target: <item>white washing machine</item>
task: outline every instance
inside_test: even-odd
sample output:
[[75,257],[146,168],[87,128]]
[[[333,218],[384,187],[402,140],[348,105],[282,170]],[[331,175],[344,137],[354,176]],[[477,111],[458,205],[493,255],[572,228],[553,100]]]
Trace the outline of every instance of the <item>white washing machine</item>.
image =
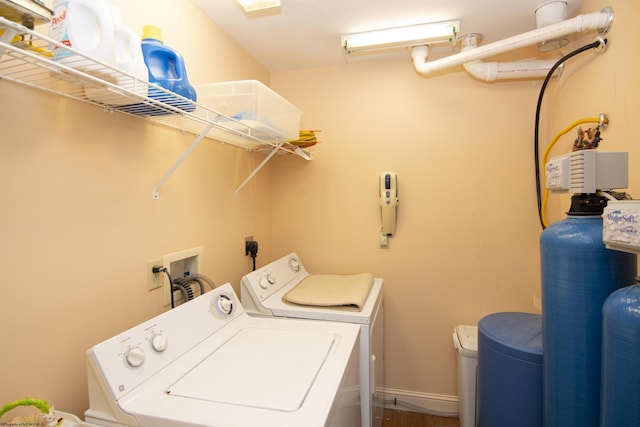
[[[362,427],[378,427],[382,426],[384,404],[383,381],[384,374],[383,353],[383,308],[382,279],[371,276],[371,285],[362,297],[354,296],[341,301],[341,297],[350,293],[353,289],[350,282],[352,278],[359,279],[361,275],[312,275],[306,271],[299,257],[294,252],[244,276],[241,281],[241,302],[249,315],[320,320],[341,323],[350,323],[360,326],[360,384],[362,419]],[[318,298],[313,305],[290,302],[289,296],[301,287],[311,282],[319,292],[311,295],[309,299]],[[328,302],[324,300],[323,292],[328,293]]]
[[228,283],[93,347],[87,352],[88,364],[89,408],[85,414],[85,421],[102,426],[187,427],[204,426],[226,427],[285,426],[332,426],[351,427],[360,425],[359,384],[359,328],[354,325],[249,317]]

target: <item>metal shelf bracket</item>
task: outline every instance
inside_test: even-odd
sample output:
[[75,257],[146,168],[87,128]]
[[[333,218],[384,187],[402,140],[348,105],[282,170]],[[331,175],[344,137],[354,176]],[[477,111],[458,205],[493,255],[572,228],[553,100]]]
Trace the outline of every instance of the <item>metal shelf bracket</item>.
[[155,201],[159,198],[159,190],[164,184],[197,146],[201,141],[213,127],[215,124],[211,123],[201,132],[187,149],[173,165],[165,174],[155,186],[154,185],[152,196]]

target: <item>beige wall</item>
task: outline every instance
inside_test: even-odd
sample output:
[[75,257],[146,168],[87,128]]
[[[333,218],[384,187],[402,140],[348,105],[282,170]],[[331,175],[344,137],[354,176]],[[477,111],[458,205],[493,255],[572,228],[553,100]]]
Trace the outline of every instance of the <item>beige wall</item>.
[[[370,271],[385,279],[385,351],[386,387],[425,394],[427,399],[456,394],[456,355],[450,336],[456,324],[474,324],[486,314],[499,311],[536,311],[533,297],[540,298],[538,239],[541,231],[536,212],[533,164],[533,137],[535,108],[541,82],[480,83],[456,69],[435,78],[419,77],[413,70],[408,58],[353,63],[343,66],[272,74],[272,86],[303,110],[303,127],[323,130],[314,161],[307,164],[278,159],[272,182],[274,256],[296,250],[312,272],[347,272]],[[542,113],[541,150],[549,138],[575,120],[607,112],[612,122],[601,149],[630,151],[631,191],[638,195],[637,146],[632,140],[634,115],[640,112],[638,79],[634,77],[639,60],[633,41],[640,15],[636,2],[619,1],[607,2],[615,8],[616,20],[610,35],[610,48],[604,55],[586,54],[567,63],[562,80],[550,83]],[[387,170],[397,171],[400,198],[397,233],[385,250],[378,246],[377,235],[380,225],[376,195],[378,174]],[[552,222],[562,218],[567,207],[565,198],[551,200]],[[576,133],[572,132],[552,152],[559,155],[569,149]],[[604,4],[586,0],[582,14],[601,10]],[[583,37],[574,48],[593,41],[592,37]]]
[[[452,341],[453,328],[458,324],[474,324],[487,313],[506,310],[533,310],[533,294],[538,292],[538,256],[531,134],[537,84],[526,82],[489,85],[472,80],[461,72],[430,79],[417,77],[407,57],[396,61],[356,63],[337,67],[272,74],[272,85],[304,111],[303,126],[322,130],[315,160],[309,164],[276,159],[272,185],[274,253],[278,255],[295,249],[312,272],[350,272],[369,271],[385,279],[385,351],[386,387],[440,395],[455,395],[456,357]],[[389,170],[397,172],[400,199],[396,235],[389,239],[388,249],[378,247],[380,223],[377,194],[379,173]]]
[[[136,29],[149,22],[161,26],[167,43],[184,54],[192,83],[253,78],[266,82],[304,111],[304,128],[323,129],[313,162],[279,155],[235,198],[232,191],[262,158],[206,139],[161,190],[160,201],[151,200],[152,187],[193,140],[191,136],[0,81],[2,129],[0,140],[0,317],[0,403],[29,395],[48,399],[60,409],[81,415],[87,406],[84,352],[92,345],[162,311],[160,291],[146,291],[146,262],[174,251],[204,244],[206,274],[219,284],[230,280],[235,286],[250,267],[241,246],[245,236],[253,235],[260,241],[259,264],[296,250],[311,272],[372,272],[385,279],[385,343],[386,387],[435,396],[455,395],[455,354],[450,337],[455,324],[472,324],[488,313],[507,310],[535,311],[533,296],[539,294],[538,222],[535,207],[532,146],[534,109],[541,82],[478,83],[457,69],[434,78],[418,77],[406,58],[352,63],[342,66],[269,74],[187,1],[121,1],[125,23]],[[603,149],[630,151],[631,192],[638,196],[637,148],[632,142],[634,114],[638,113],[637,51],[633,45],[640,10],[635,2],[611,0],[617,14],[608,51],[602,56],[588,55],[570,62],[561,81],[551,85],[546,97],[542,135],[548,137],[576,119],[606,111],[613,123],[604,136]],[[385,169],[398,172],[400,201],[397,233],[384,250],[378,246],[377,178]],[[604,6],[593,0],[585,0],[583,12],[596,11]],[[555,203],[553,220],[562,218],[563,203]]]
[[[270,172],[266,168],[235,198],[234,190],[261,160],[263,156],[205,139],[160,190],[160,200],[152,200],[152,189],[193,140],[193,136],[69,100],[18,87],[0,79],[0,338],[0,404],[27,396],[42,397],[55,404],[58,409],[82,415],[87,406],[85,351],[95,344],[163,311],[161,290],[147,291],[147,262],[176,251],[204,245],[204,265],[200,270],[219,284],[230,281],[237,285],[241,276],[251,270],[249,259],[244,256],[243,239],[250,234],[266,244],[270,239]],[[196,83],[252,78],[268,83],[269,73],[215,26],[187,0],[121,1],[125,23],[140,32],[142,24],[153,23],[162,28],[166,43],[183,53],[191,82]],[[260,247],[260,255],[270,256],[268,244]]]

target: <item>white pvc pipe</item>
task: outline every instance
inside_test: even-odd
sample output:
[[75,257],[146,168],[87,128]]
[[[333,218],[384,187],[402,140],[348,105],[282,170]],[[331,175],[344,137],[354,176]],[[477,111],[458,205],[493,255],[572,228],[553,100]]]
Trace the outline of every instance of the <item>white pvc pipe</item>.
[[467,72],[477,79],[489,82],[497,80],[510,79],[521,79],[544,78],[557,61],[557,59],[552,60],[540,60],[497,63],[499,62],[488,62],[476,61],[464,64],[464,67]]
[[608,28],[611,22],[613,12],[606,8],[601,12],[596,12],[577,16],[559,23],[550,25],[499,41],[426,63],[428,49],[424,46],[416,46],[411,49],[411,57],[416,71],[425,75],[451,67],[467,63],[541,42],[584,31]]

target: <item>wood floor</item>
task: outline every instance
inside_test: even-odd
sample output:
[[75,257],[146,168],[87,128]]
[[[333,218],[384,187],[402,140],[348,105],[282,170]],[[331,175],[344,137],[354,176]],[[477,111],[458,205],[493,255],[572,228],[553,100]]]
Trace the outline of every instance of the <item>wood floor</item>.
[[385,408],[384,411],[383,427],[458,427],[460,426],[458,418],[439,417],[437,416],[421,413]]

